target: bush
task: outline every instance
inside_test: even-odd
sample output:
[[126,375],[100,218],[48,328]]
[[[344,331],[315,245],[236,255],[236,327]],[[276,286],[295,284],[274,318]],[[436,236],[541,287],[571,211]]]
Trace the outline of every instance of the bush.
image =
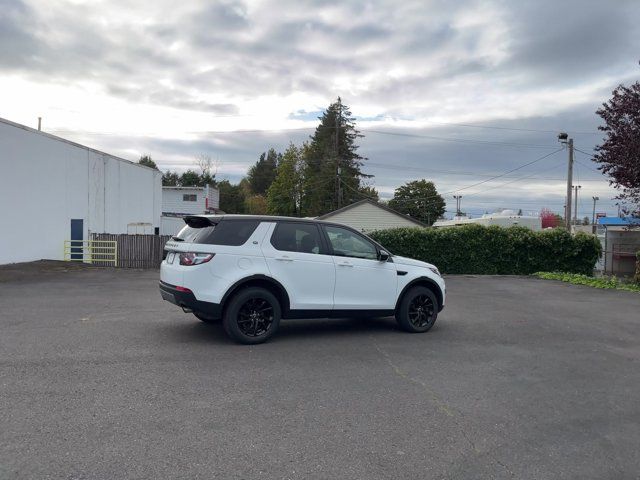
[[552,280],[557,280],[573,284],[590,286],[595,288],[624,290],[636,292],[640,292],[640,286],[636,285],[623,283],[614,276],[608,277],[592,277],[587,275],[555,272],[536,272],[533,275],[543,279]]
[[535,232],[523,227],[515,227],[505,228],[497,226],[466,225],[458,227],[431,229],[419,228],[402,228],[372,232],[370,236],[394,253],[435,264],[443,273],[458,274],[530,274],[540,271],[552,271],[591,274],[596,263],[601,254],[601,245],[596,237],[582,233],[572,236],[566,230],[558,229]]

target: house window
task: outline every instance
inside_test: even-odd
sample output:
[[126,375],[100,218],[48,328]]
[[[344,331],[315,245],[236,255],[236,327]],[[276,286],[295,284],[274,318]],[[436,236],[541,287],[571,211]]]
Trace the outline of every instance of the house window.
[[183,201],[188,202],[196,202],[197,200],[197,195],[195,194],[183,194]]

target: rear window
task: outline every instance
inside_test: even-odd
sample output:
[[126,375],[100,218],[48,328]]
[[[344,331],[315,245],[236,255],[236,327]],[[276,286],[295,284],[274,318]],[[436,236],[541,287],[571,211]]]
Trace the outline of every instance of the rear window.
[[239,246],[244,244],[249,238],[258,226],[259,221],[255,220],[223,220],[215,226],[208,226],[201,228],[195,228],[187,225],[180,231],[176,237],[187,243],[195,243],[234,246]]

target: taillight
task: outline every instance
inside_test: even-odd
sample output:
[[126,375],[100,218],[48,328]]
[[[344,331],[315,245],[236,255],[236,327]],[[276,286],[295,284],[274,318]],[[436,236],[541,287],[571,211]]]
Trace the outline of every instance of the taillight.
[[215,254],[209,253],[184,252],[179,254],[180,265],[188,266],[197,265],[203,264],[209,262],[213,258]]

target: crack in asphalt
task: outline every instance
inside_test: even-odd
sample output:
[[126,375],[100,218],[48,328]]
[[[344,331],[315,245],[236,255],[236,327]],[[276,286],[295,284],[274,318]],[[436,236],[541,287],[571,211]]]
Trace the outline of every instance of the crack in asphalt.
[[[454,410],[431,389],[426,383],[421,380],[411,376],[397,365],[391,358],[388,352],[379,345],[371,335],[370,337],[374,347],[381,355],[392,369],[396,375],[404,380],[420,386],[426,392],[439,411],[452,419],[475,454],[479,455],[483,453],[476,445],[464,426],[459,420],[465,418],[463,414]],[[506,465],[488,451],[485,451],[486,455],[494,462],[501,467],[512,477],[516,476],[514,472]]]

